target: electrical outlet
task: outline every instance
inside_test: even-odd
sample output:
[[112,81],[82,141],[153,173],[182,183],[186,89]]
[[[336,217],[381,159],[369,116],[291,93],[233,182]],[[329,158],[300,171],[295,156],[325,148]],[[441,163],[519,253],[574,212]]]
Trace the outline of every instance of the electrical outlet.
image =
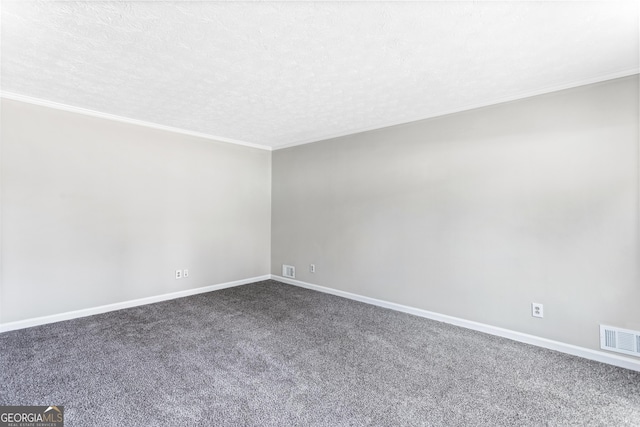
[[183,276],[184,278],[188,278],[189,276],[189,271],[188,269],[184,269],[183,272]]
[[310,264],[310,271],[311,273],[315,273],[316,269],[315,264]]
[[543,318],[544,316],[544,311],[543,304],[539,303],[532,303],[531,306],[532,312],[532,316],[535,317]]
[[175,270],[175,278],[177,279],[181,279],[182,277],[182,270]]

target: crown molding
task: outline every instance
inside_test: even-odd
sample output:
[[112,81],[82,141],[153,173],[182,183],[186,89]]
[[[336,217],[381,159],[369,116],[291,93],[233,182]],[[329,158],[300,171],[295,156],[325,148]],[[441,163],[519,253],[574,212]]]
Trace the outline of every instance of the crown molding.
[[7,99],[60,110],[98,118],[121,122],[145,127],[160,130],[211,140],[249,147],[268,151],[272,151],[272,147],[264,145],[223,137],[158,124],[97,111],[55,102],[47,100],[9,92],[1,91],[0,97]]
[[320,138],[307,139],[275,146],[272,148],[274,151],[317,142],[373,131],[381,130],[389,127],[410,124],[419,121],[431,119],[452,114],[495,105],[510,102],[559,91],[602,82],[619,78],[635,75],[640,73],[640,67],[596,77],[548,87],[541,89],[530,91],[520,93],[516,95],[489,100],[452,109],[439,111],[435,113],[406,120],[392,121],[384,124],[342,132],[327,135]]
[[520,93],[516,95],[489,100],[452,109],[444,110],[427,115],[413,118],[387,122],[383,124],[336,133],[328,134],[319,138],[306,139],[275,146],[271,146],[244,141],[187,130],[129,118],[64,104],[42,99],[4,91],[0,92],[0,97],[8,99],[80,114],[137,125],[160,130],[222,142],[270,151],[274,151],[317,142],[368,132],[380,130],[390,127],[409,124],[419,121],[426,120],[471,110],[491,106],[587,85],[630,76],[640,74],[640,68],[636,68],[591,78]]

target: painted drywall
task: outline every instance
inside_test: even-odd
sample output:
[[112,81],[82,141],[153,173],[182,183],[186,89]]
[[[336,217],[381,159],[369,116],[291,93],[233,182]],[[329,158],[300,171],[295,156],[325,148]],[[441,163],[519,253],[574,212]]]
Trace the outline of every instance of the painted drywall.
[[[599,349],[599,323],[640,330],[638,174],[638,75],[375,131],[274,151],[273,158],[272,217],[272,274],[281,274],[282,263],[296,265],[298,280],[593,349]],[[544,303],[544,319],[531,317],[531,302]],[[315,263],[317,271],[310,274],[308,265]]]
[[[181,291],[269,274],[270,246],[271,152],[263,150],[224,143],[2,99],[2,134],[2,274],[0,322],[5,323]],[[174,269],[189,269],[190,277],[178,280],[174,279]]]

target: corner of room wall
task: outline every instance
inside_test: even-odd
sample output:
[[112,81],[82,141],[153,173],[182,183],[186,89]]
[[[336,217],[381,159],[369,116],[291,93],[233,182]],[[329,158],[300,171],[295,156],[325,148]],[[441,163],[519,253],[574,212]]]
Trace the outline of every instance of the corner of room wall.
[[[599,352],[592,333],[597,324],[608,321],[640,326],[634,307],[606,309],[588,319],[584,313],[596,299],[571,307],[572,292],[598,293],[594,277],[611,284],[605,305],[640,300],[640,146],[637,113],[640,90],[638,75],[505,104],[428,120],[255,155],[254,149],[137,127],[130,123],[114,124],[99,118],[80,118],[69,112],[53,112],[34,106],[28,107],[46,126],[68,121],[66,130],[48,132],[65,152],[110,159],[92,170],[77,162],[68,168],[51,165],[58,155],[31,160],[22,149],[51,151],[43,135],[37,135],[17,116],[10,125],[21,126],[18,139],[14,128],[4,126],[0,143],[0,289],[3,293],[0,321],[17,325],[81,315],[203,291],[267,277],[483,331],[634,369],[637,360]],[[64,275],[86,254],[67,247],[55,255],[60,265],[50,265],[46,257],[31,259],[26,255],[30,242],[53,242],[61,236],[45,235],[5,236],[8,186],[12,229],[19,217],[43,225],[55,223],[55,215],[65,215],[66,203],[76,203],[94,213],[96,207],[73,200],[74,192],[91,198],[87,190],[113,172],[149,167],[143,156],[135,163],[137,154],[159,149],[162,167],[186,155],[191,168],[210,149],[240,169],[233,172],[223,168],[212,176],[200,169],[211,185],[197,187],[222,198],[202,207],[220,221],[246,221],[229,235],[223,227],[204,225],[205,241],[194,244],[204,270],[212,261],[219,270],[185,289],[163,276],[145,277],[158,263],[134,249],[132,261],[123,260],[116,249],[128,238],[144,243],[144,236],[128,235],[118,241],[97,244],[115,263],[83,266],[87,278],[101,271],[108,280],[96,284],[94,295]],[[573,223],[561,223],[576,235],[560,245],[571,247],[580,233],[601,243],[571,260],[571,252],[558,252],[574,270],[552,263],[545,252],[555,250],[546,239],[566,232],[531,201],[550,196],[552,212],[575,215]],[[3,312],[8,300],[14,305],[21,292],[52,294],[51,285],[61,284],[65,280],[78,286],[64,287],[62,294],[80,296],[75,304],[55,312],[39,307],[22,317]],[[117,150],[63,145],[76,132],[92,132],[96,125],[108,139],[122,145],[148,140],[125,169],[113,168],[122,160]],[[162,211],[162,184],[180,192],[158,169],[149,171],[152,208]],[[552,327],[533,323],[521,313],[531,299],[544,299]],[[261,243],[249,249],[247,258],[229,262],[230,248],[238,248],[256,230]],[[39,205],[35,186],[19,177],[21,166],[49,185]],[[581,192],[580,179],[592,185],[585,191],[609,198],[606,204],[591,198],[570,202],[573,189]],[[301,280],[281,279],[279,266],[284,263],[297,264]],[[489,316],[473,309],[491,303],[485,297],[492,294],[504,303]],[[206,245],[214,235],[223,235],[229,245],[221,251]],[[140,176],[108,183],[126,193]],[[250,196],[240,205],[234,202],[231,181]],[[73,173],[103,173],[84,183],[66,179]],[[7,173],[5,134],[11,137],[12,168]],[[533,213],[530,231],[512,219]],[[185,251],[190,244],[180,241],[179,230],[167,240]],[[170,172],[189,183],[192,171],[179,168]],[[618,262],[601,250],[632,253]],[[190,146],[195,158],[173,149],[175,144]],[[572,285],[557,294],[556,275]],[[249,172],[249,181],[234,181],[240,171]],[[135,200],[135,193],[114,203],[119,206]],[[501,274],[490,266],[502,261],[507,268]],[[635,240],[624,239],[630,227],[636,227]],[[164,274],[171,271],[173,261],[162,260]],[[199,191],[184,199],[188,204],[200,199]],[[306,268],[311,261],[319,267],[317,273],[309,273]],[[635,87],[636,100],[628,100],[628,87]],[[595,207],[605,222],[588,215]],[[28,273],[27,265],[36,265],[44,271]],[[21,285],[7,288],[6,267],[11,281]],[[119,214],[104,221],[132,219]],[[16,211],[16,200],[29,208]],[[42,214],[53,206],[53,219]],[[580,289],[575,283],[585,283],[594,288]],[[509,247],[515,248],[516,257],[509,258]],[[594,128],[586,132],[580,128],[586,123]],[[169,209],[170,215],[181,215],[180,210]],[[589,338],[578,337],[583,329]],[[578,270],[586,266],[589,276]]]

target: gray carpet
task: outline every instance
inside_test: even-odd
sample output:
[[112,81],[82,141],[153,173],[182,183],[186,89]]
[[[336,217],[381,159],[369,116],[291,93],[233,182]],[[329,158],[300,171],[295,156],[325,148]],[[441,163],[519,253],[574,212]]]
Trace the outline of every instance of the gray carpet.
[[0,405],[65,405],[66,426],[118,426],[281,425],[361,426],[430,425],[435,426],[498,425],[600,425],[605,426],[640,425],[640,373],[610,366],[417,317],[271,281],[253,284],[69,321],[0,334]]

